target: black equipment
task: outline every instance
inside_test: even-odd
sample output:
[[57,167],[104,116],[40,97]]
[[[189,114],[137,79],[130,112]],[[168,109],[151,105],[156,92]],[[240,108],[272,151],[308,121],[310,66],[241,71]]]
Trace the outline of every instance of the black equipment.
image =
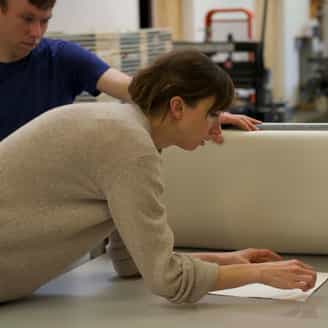
[[[280,122],[285,121],[286,111],[285,103],[272,103],[271,91],[268,87],[270,72],[265,68],[264,61],[264,51],[266,27],[268,4],[268,0],[265,0],[264,6],[262,24],[261,39],[259,42],[251,41],[236,41],[230,33],[226,41],[220,42],[205,40],[205,42],[174,42],[175,49],[184,48],[194,48],[206,54],[223,69],[228,72],[232,79],[237,90],[240,89],[251,90],[250,95],[245,97],[240,96],[237,102],[230,110],[230,112],[248,115],[266,122]],[[233,60],[234,56],[240,54],[246,54],[246,60]],[[218,54],[226,54],[226,58],[222,61],[216,59]],[[206,35],[207,40],[210,34],[209,26],[207,26]]]

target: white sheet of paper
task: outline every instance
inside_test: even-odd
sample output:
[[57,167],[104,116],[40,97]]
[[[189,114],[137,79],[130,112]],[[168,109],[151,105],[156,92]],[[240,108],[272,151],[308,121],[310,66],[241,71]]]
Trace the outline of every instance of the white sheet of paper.
[[309,296],[311,296],[328,278],[328,273],[317,272],[317,280],[315,286],[311,289],[306,292],[303,292],[299,289],[294,289],[288,290],[276,288],[268,286],[261,284],[251,284],[237,288],[221,290],[210,292],[209,294],[240,297],[255,298],[276,299],[283,300],[287,300],[305,302]]

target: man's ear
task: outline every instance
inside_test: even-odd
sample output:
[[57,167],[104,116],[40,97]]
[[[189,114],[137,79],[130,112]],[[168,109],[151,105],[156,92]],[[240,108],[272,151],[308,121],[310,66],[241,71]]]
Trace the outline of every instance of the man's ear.
[[184,112],[184,102],[182,98],[178,96],[176,96],[171,98],[169,104],[171,115],[177,120],[181,120],[183,116]]

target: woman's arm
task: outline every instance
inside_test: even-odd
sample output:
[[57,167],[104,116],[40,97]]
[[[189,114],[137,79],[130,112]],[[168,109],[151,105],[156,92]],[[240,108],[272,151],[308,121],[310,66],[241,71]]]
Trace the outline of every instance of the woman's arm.
[[218,290],[239,287],[251,283],[260,283],[274,287],[284,289],[292,289],[297,288],[306,291],[314,287],[316,279],[316,274],[312,267],[309,266],[298,260],[289,260],[289,261],[267,262],[269,263],[251,264],[227,265],[220,268],[215,289]]
[[280,256],[270,250],[264,249],[256,249],[250,248],[244,250],[232,252],[210,253],[190,253],[195,257],[205,261],[221,264],[216,285],[217,290],[237,287],[251,283],[261,283],[279,288],[298,288],[304,291],[313,288],[316,280],[316,274],[312,267],[298,260],[282,261]]
[[108,252],[110,256],[115,270],[119,276],[125,278],[136,277],[140,277],[140,273],[127,249],[122,240],[117,230],[115,230],[110,236],[110,241],[109,245]]
[[198,253],[190,253],[195,257],[208,262],[216,263],[221,265],[236,264],[257,263],[277,261],[282,260],[282,257],[276,253],[268,249],[261,249],[249,248],[241,250],[230,252],[220,252]]
[[175,303],[183,303],[196,302],[210,290],[214,288],[218,271],[218,264],[205,262],[186,254],[181,254],[173,252],[174,236],[167,222],[165,207],[162,202],[163,194],[163,186],[161,180],[161,159],[159,155],[152,154],[126,161],[118,166],[117,172],[106,173],[106,165],[100,165],[99,178],[99,183],[108,200],[111,215],[117,230],[122,240],[144,280],[145,284],[155,294],[162,296]]

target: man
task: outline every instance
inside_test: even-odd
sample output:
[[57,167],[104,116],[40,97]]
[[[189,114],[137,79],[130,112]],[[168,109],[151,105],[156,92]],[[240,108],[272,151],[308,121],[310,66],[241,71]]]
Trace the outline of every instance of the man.
[[[76,96],[84,90],[95,96],[102,92],[125,101],[130,101],[128,88],[131,78],[125,74],[111,67],[95,55],[73,43],[59,40],[50,40],[42,37],[47,29],[56,0],[0,0],[0,95],[1,99],[0,112],[0,141],[26,123],[49,109],[74,102]],[[256,130],[255,124],[260,122],[242,115],[233,115],[226,113],[219,118],[223,124],[232,124],[246,130]],[[223,141],[219,124],[213,131],[213,140],[219,143]]]
[[72,103],[77,95],[83,91],[87,91],[96,97],[101,91],[125,101],[129,100],[127,88],[130,81],[130,77],[114,69],[91,53],[72,43],[54,40],[42,39],[52,15],[52,10],[56,0],[0,0],[0,93],[1,97],[0,114],[0,139],[2,139],[26,123],[47,110],[57,106]]

